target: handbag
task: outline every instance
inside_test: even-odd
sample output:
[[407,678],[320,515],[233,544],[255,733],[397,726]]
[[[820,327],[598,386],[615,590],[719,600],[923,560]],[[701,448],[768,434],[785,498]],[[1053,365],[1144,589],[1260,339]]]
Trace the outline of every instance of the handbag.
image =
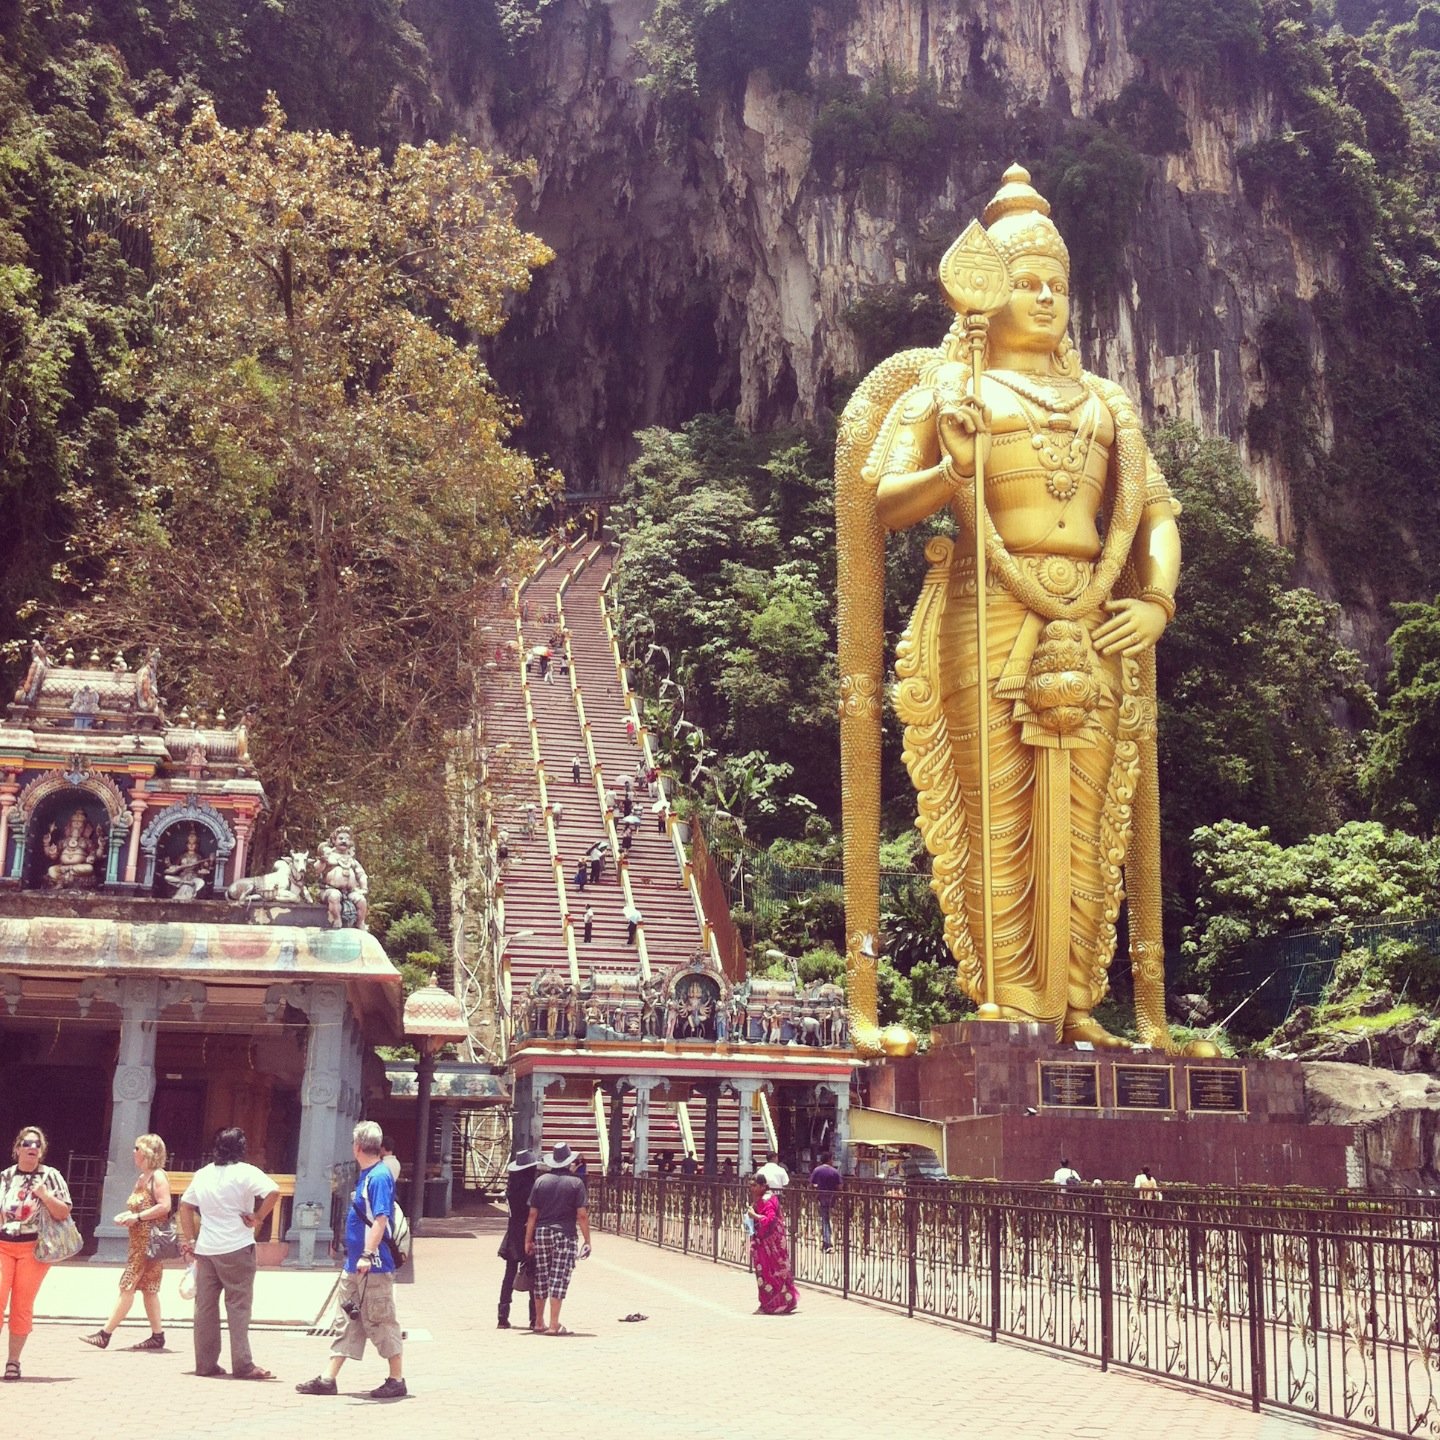
[[34,1249],[35,1258],[41,1263],[46,1265],[64,1262],[80,1252],[83,1247],[83,1239],[75,1222],[67,1216],[64,1220],[55,1220],[42,1203],[38,1215],[38,1236]]
[[146,1244],[146,1258],[151,1261],[162,1261],[179,1258],[181,1253],[178,1235],[174,1219],[169,1219],[152,1223]]
[[519,1266],[513,1284],[513,1291],[526,1294],[532,1290],[533,1280],[530,1262],[528,1260]]
[[[151,1223],[146,1243],[146,1261],[162,1261],[179,1258],[181,1251],[174,1213],[167,1213],[163,1219]],[[152,1203],[155,1203],[155,1190],[153,1174],[149,1186]]]

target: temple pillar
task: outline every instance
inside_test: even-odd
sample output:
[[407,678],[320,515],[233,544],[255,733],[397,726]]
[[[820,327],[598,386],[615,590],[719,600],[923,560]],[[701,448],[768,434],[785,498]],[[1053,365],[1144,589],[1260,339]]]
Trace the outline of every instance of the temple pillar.
[[739,1113],[738,1120],[737,1161],[738,1173],[743,1177],[752,1174],[754,1169],[753,1138],[754,1097],[761,1083],[759,1079],[739,1079],[730,1081],[730,1088],[736,1094]]
[[121,1024],[116,1064],[112,1082],[112,1104],[106,1172],[96,1233],[98,1248],[94,1258],[97,1263],[123,1263],[128,1252],[129,1232],[110,1218],[124,1210],[137,1178],[133,1149],[136,1139],[149,1131],[151,1106],[155,1088],[155,1059],[158,1027],[160,978],[128,976],[122,980],[120,994]]
[[618,1175],[623,1173],[622,1161],[624,1138],[624,1103],[626,1090],[623,1082],[617,1082],[612,1091],[612,1106],[608,1121],[610,1161],[610,1173]]
[[703,1173],[707,1176],[713,1176],[718,1173],[719,1109],[719,1085],[710,1085],[705,1092],[704,1135],[702,1158]]
[[[444,1181],[443,1204],[434,1212],[442,1218],[450,1213],[453,1184],[453,1164],[456,1112],[453,1103],[443,1105],[440,1110],[440,1138],[439,1177]],[[427,1201],[426,1210],[427,1215],[431,1214],[430,1206]]]
[[112,818],[109,832],[104,885],[112,885],[117,883],[121,876],[121,857],[125,847],[128,816],[122,815]]
[[[248,843],[251,832],[251,825],[247,819],[236,818],[234,824],[236,843],[231,864],[231,872],[226,883],[233,883],[245,876],[245,869],[248,856]],[[224,888],[217,878],[216,890],[222,894]]]
[[648,1136],[651,1094],[658,1087],[668,1088],[668,1080],[660,1076],[643,1075],[627,1078],[627,1082],[635,1091],[633,1160],[633,1173],[638,1176],[646,1174],[648,1167]]
[[835,1127],[830,1142],[834,1165],[844,1173],[850,1173],[850,1085],[847,1079],[843,1081],[825,1082],[816,1089],[828,1089],[834,1097],[836,1106]]
[[137,877],[142,827],[142,818],[148,806],[143,794],[144,781],[136,781],[133,799],[130,803],[131,819],[130,832],[125,864],[124,881],[127,885],[134,885]]
[[321,983],[289,987],[287,1003],[306,1012],[309,1023],[304,1074],[301,1085],[301,1119],[291,1223],[284,1238],[298,1244],[296,1218],[302,1205],[313,1202],[323,1207],[316,1237],[316,1250],[323,1255],[333,1236],[330,1221],[331,1179],[333,1166],[352,1157],[351,1133],[343,1128],[342,1095],[347,1088],[356,1089],[362,1084],[360,1073],[346,1074],[353,1065],[354,1049],[347,1042],[354,1022],[348,1013],[343,983]]

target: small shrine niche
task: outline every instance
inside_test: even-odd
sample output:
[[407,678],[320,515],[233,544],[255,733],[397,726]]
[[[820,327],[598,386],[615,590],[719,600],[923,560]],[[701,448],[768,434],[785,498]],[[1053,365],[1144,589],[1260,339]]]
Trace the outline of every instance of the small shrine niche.
[[27,827],[34,838],[29,848],[25,887],[44,890],[97,890],[107,879],[111,821],[104,804],[98,799],[79,791],[52,795],[39,804]]
[[165,898],[190,900],[213,895],[218,846],[216,839],[208,829],[192,823],[172,826],[157,849],[153,893]]

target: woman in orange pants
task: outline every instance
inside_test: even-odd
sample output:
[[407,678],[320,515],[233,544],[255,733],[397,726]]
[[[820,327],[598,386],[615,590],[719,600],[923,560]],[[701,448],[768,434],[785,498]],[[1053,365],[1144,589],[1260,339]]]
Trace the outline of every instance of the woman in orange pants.
[[64,1220],[70,1216],[71,1203],[67,1185],[58,1172],[42,1164],[48,1141],[39,1127],[25,1126],[16,1137],[11,1153],[16,1163],[0,1173],[0,1319],[8,1318],[8,1348],[3,1380],[9,1381],[21,1379],[20,1356],[33,1326],[33,1305],[48,1268],[35,1258],[35,1245],[39,1235],[39,1211],[42,1206],[55,1221]]

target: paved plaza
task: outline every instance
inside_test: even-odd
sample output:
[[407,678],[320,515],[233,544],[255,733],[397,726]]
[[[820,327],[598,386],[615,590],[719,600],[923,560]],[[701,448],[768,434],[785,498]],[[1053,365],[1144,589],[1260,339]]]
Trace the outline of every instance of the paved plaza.
[[[443,1221],[416,1244],[416,1282],[398,1288],[411,1396],[383,1418],[365,1394],[386,1372],[373,1352],[341,1371],[339,1398],[301,1398],[292,1387],[321,1369],[328,1344],[292,1318],[327,1293],[321,1276],[262,1272],[257,1281],[257,1315],[276,1317],[252,1336],[256,1360],[280,1376],[274,1384],[194,1377],[188,1307],[167,1285],[170,1354],[130,1354],[122,1348],[144,1336],[143,1322],[126,1326],[107,1353],[77,1343],[110,1307],[118,1271],[73,1263],[50,1278],[55,1289],[24,1355],[25,1380],[0,1392],[8,1416],[24,1413],[69,1440],[113,1440],[120,1417],[143,1417],[173,1436],[254,1438],[257,1434],[350,1435],[358,1424],[438,1438],[510,1433],[533,1440],[573,1440],[578,1434],[627,1440],[773,1440],[780,1436],[871,1437],[1036,1436],[1123,1437],[1143,1433],[1181,1440],[1302,1440],[1307,1436],[1353,1433],[1250,1410],[1222,1400],[977,1336],[803,1288],[800,1313],[792,1317],[754,1316],[755,1290],[747,1273],[597,1233],[595,1256],[581,1264],[563,1318],[578,1333],[568,1340],[495,1329],[501,1211]],[[649,1317],[639,1324],[620,1321],[634,1311]]]

